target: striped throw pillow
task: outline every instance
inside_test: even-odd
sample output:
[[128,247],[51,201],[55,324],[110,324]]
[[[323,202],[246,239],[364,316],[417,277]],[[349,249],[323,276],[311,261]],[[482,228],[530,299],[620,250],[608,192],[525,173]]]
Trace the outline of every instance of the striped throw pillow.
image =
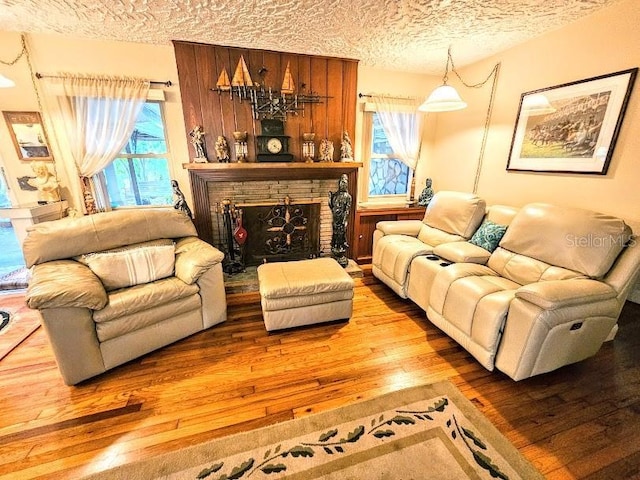
[[175,249],[174,242],[169,239],[161,239],[94,253],[74,257],[74,259],[88,266],[101,281],[107,291],[147,283],[173,275],[175,262]]

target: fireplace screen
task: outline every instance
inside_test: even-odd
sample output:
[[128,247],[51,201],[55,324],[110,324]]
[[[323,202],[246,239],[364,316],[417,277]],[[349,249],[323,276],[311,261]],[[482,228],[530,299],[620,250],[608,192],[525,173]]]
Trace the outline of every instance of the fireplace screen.
[[247,266],[258,265],[264,262],[298,260],[319,256],[320,242],[319,234],[320,212],[320,203],[292,204],[288,196],[282,205],[257,205],[253,204],[237,205],[243,212],[244,226],[248,233],[244,251],[244,259]]

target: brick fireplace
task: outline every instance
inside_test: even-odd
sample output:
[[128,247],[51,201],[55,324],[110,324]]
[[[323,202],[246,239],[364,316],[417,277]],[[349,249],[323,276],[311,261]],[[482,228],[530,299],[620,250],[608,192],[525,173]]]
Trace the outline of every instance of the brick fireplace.
[[274,205],[283,204],[287,196],[293,204],[318,205],[319,214],[319,235],[320,253],[329,255],[332,230],[331,223],[332,218],[328,203],[328,192],[337,190],[337,181],[343,173],[349,177],[349,190],[354,200],[350,215],[347,239],[349,245],[353,246],[353,231],[357,186],[357,172],[362,163],[294,163],[263,164],[255,163],[235,163],[227,164],[219,163],[201,164],[195,163],[183,164],[184,168],[189,170],[190,181],[194,204],[195,224],[200,238],[213,245],[218,245],[221,240],[218,235],[220,218],[219,213],[219,204],[225,199],[229,199],[239,208],[259,204]]

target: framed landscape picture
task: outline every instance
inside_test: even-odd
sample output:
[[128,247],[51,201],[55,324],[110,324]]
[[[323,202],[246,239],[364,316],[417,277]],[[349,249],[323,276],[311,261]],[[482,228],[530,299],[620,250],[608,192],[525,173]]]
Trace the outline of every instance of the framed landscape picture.
[[[522,94],[507,166],[508,171],[523,171],[596,174],[606,175],[638,69],[627,70],[542,89]],[[533,106],[546,98],[548,102],[546,108],[536,110]]]

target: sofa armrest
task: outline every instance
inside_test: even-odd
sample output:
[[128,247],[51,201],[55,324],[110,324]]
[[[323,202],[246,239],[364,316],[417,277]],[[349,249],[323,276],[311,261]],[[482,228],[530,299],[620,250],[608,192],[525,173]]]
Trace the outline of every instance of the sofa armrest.
[[32,270],[32,275],[28,288],[26,296],[28,306],[33,309],[64,308],[87,308],[93,310],[100,310],[107,304],[108,298],[103,285],[97,276],[87,266],[73,260],[56,260],[35,265]]
[[194,284],[200,277],[204,273],[213,266],[221,262],[224,258],[224,254],[214,247],[196,237],[186,237],[177,240],[175,249],[176,253],[175,268],[175,276],[187,284]]
[[553,310],[564,307],[592,303],[611,299],[616,297],[616,291],[606,283],[595,280],[587,279],[570,279],[568,280],[561,280],[543,281],[523,286],[516,291],[516,297],[527,301],[545,310]]
[[393,221],[389,221],[381,221],[376,224],[376,229],[384,233],[384,235],[405,235],[417,237],[424,223],[420,220],[399,220]]
[[445,243],[435,247],[433,251],[434,254],[448,261],[456,263],[473,263],[485,265],[488,261],[491,255],[491,253],[483,248],[466,241],[459,241],[455,242]]

